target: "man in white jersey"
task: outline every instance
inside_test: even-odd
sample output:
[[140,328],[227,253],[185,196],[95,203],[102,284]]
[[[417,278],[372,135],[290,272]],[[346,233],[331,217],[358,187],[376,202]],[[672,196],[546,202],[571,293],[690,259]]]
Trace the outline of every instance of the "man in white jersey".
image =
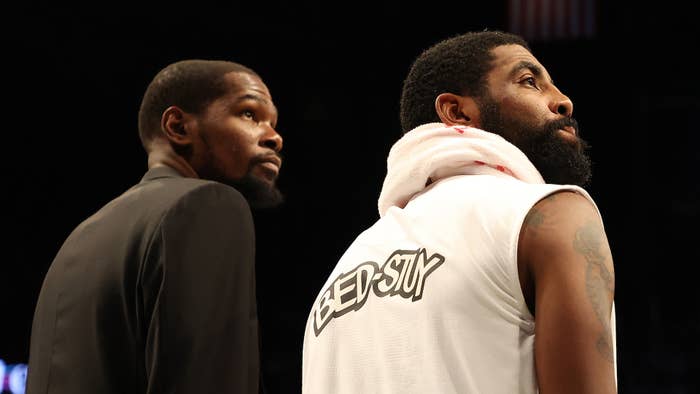
[[378,202],[380,220],[359,235],[338,262],[311,308],[304,337],[302,393],[331,393],[469,393],[480,394],[547,393],[613,393],[617,392],[613,261],[600,213],[585,189],[591,174],[586,143],[580,138],[571,100],[554,85],[550,76],[521,37],[497,31],[483,31],[448,38],[423,52],[415,61],[403,85],[400,116],[404,134],[389,152],[387,173]]

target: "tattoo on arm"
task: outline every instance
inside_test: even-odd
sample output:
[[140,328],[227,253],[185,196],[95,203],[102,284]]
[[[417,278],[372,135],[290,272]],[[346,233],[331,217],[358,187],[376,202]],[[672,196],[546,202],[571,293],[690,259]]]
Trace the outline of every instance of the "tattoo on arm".
[[544,214],[539,210],[533,207],[526,217],[524,223],[526,227],[535,229],[539,227],[543,223],[544,219]]
[[[537,229],[541,226],[545,219],[545,215],[541,210],[536,207],[533,207],[525,218],[524,223],[525,226],[532,229]],[[546,197],[549,201],[553,201],[557,199],[556,194],[551,194]]]
[[610,362],[614,361],[609,307],[614,293],[614,275],[605,264],[606,255],[601,251],[605,239],[599,225],[594,222],[589,222],[577,230],[574,241],[574,249],[586,259],[586,286],[588,298],[594,310],[595,314],[602,326],[602,331],[597,342],[597,347],[600,354]]

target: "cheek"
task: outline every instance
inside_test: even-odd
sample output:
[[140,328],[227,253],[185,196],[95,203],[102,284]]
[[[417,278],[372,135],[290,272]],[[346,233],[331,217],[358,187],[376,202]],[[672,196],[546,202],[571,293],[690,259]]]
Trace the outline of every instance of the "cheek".
[[239,176],[243,176],[249,170],[250,162],[252,156],[251,147],[247,144],[240,141],[231,141],[224,151],[222,150],[220,158],[226,161],[229,171],[235,173]]
[[249,160],[253,153],[255,148],[255,145],[253,140],[249,135],[240,133],[232,133],[226,137],[226,141],[227,149],[231,152],[235,153],[236,157],[242,160]]
[[502,102],[501,108],[506,117],[516,120],[520,123],[529,125],[531,127],[538,127],[542,126],[546,123],[547,117],[550,111],[546,103],[539,96],[531,95],[521,96],[505,98]]
[[524,115],[531,113],[536,106],[536,101],[534,98],[527,95],[521,95],[517,95],[507,96],[503,97],[500,105],[503,111],[513,113],[520,113]]
[[221,133],[210,139],[208,142],[211,163],[218,169],[217,172],[224,174],[226,178],[233,179],[238,179],[245,175],[248,170],[251,153],[251,148],[244,138],[226,133]]

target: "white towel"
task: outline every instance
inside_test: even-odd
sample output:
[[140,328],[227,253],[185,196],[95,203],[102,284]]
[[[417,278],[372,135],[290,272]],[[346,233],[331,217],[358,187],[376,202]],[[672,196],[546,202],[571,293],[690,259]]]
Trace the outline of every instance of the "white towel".
[[429,179],[434,182],[444,178],[457,175],[494,174],[510,176],[528,183],[544,183],[543,178],[523,152],[500,136],[473,127],[457,126],[448,126],[442,123],[430,123],[418,127],[408,132],[392,146],[387,161],[387,173],[378,201],[378,207],[381,218],[392,205],[403,208],[414,195],[424,189]]

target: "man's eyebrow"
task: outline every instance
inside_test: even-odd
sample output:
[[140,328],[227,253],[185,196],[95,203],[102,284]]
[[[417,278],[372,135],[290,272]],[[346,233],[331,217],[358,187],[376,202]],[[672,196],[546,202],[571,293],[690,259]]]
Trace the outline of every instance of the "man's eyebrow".
[[268,101],[264,98],[260,96],[248,93],[237,97],[235,102],[238,102],[248,100],[254,100],[260,102],[264,104],[268,104]]
[[[542,78],[544,74],[543,69],[539,66],[529,61],[519,61],[513,68],[510,73],[510,77],[515,77],[517,73],[524,69],[528,69],[530,71],[538,78]],[[554,84],[550,77],[549,82],[550,83]]]
[[247,100],[253,100],[265,105],[271,105],[275,112],[277,112],[277,107],[273,104],[272,104],[265,98],[261,96],[254,94],[249,93],[236,97],[235,102],[238,103]]

